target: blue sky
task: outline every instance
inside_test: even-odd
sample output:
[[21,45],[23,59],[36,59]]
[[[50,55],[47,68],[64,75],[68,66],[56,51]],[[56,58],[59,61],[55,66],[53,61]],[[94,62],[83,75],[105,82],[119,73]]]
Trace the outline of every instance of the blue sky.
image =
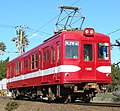
[[[10,40],[14,37],[16,37],[15,30],[16,32],[15,26],[25,25],[32,29],[33,30],[27,29],[26,30],[26,34],[28,35],[29,41],[29,47],[25,50],[28,50],[36,46],[46,39],[51,35],[52,35],[55,27],[55,24],[57,20],[57,18],[53,20],[53,21],[46,25],[46,23],[47,23],[59,14],[59,11],[58,6],[69,5],[75,4],[72,6],[76,6],[81,8],[81,13],[86,17],[85,21],[83,25],[83,29],[87,27],[92,27],[94,28],[96,32],[101,32],[99,33],[107,34],[111,32],[120,28],[120,15],[119,13],[120,9],[119,4],[120,6],[120,0],[0,0],[0,41],[4,42],[7,46],[7,50],[5,51],[9,51],[13,52],[18,50],[17,49],[14,43]],[[111,52],[112,63],[117,62],[120,60],[120,51],[118,47],[114,47]],[[110,35],[111,43],[115,43],[115,39],[119,39],[120,37],[120,31],[117,32]],[[9,56],[11,60],[12,59],[18,55],[10,53],[12,54],[5,53],[4,55],[0,55],[0,59],[4,60],[5,59]],[[37,30],[40,29],[39,32],[34,31]],[[45,26],[42,28],[40,27]],[[41,33],[44,32],[46,33]],[[49,34],[44,34],[47,33]]]

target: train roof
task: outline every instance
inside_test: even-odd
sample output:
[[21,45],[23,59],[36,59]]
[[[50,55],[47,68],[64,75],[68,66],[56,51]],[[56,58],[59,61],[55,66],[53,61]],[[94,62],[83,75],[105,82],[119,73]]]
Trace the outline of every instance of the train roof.
[[[19,56],[10,61],[9,63],[11,63],[18,59],[18,58],[21,59],[26,56],[30,54],[31,52],[31,50],[36,49],[35,51],[40,49],[38,49],[38,48],[48,42],[52,40],[53,39],[54,39],[59,36],[62,35],[79,35],[80,36],[81,34],[81,37],[85,37],[83,35],[83,31],[85,30],[62,30],[61,32],[57,33],[51,37],[43,41],[44,42],[39,45],[33,48]],[[110,38],[106,35],[101,33],[96,32],[95,31],[94,36],[100,39],[103,39],[103,37]]]
[[[67,34],[73,34],[77,35],[81,36],[79,35],[83,36],[83,34],[84,30],[80,30],[74,29],[72,30],[63,30],[59,32],[51,37],[43,41],[44,42],[48,41],[57,36]],[[110,38],[106,35],[101,33],[96,32],[93,34],[97,37],[105,37]]]

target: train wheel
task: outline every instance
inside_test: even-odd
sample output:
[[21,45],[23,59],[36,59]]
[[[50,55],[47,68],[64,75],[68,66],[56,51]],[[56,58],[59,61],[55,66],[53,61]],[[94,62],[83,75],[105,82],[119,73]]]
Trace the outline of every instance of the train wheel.
[[14,92],[12,92],[12,97],[14,100],[18,97],[16,97],[16,93]]
[[48,97],[49,104],[50,103],[55,101],[56,100],[52,97]]
[[69,95],[64,95],[62,98],[62,103],[70,103],[71,101],[71,96]]
[[78,97],[72,96],[71,97],[71,103],[75,103],[75,102],[77,98]]
[[51,88],[49,86],[48,91],[48,100],[49,102],[53,102],[55,100],[55,96]]
[[64,96],[60,97],[56,97],[55,102],[58,103],[68,103],[69,102],[68,97],[69,96]]
[[90,97],[86,97],[88,98],[85,100],[85,103],[90,103]]
[[16,92],[13,91],[12,93],[12,97],[14,100],[19,99],[19,97]]
[[56,103],[62,103],[62,98],[56,97],[55,102]]
[[89,103],[90,101],[90,97],[89,96],[85,96],[81,99],[86,103]]

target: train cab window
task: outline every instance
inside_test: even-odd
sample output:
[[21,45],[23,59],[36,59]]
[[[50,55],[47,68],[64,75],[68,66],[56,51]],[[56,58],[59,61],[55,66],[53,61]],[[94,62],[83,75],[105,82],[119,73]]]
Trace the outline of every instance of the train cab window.
[[101,60],[108,60],[108,43],[98,43],[98,59]]
[[78,57],[78,49],[79,45],[78,41],[72,41],[69,40],[65,41],[65,48],[66,46],[65,50],[65,54],[66,58],[72,58],[77,59]]
[[92,61],[92,44],[84,44],[84,61]]

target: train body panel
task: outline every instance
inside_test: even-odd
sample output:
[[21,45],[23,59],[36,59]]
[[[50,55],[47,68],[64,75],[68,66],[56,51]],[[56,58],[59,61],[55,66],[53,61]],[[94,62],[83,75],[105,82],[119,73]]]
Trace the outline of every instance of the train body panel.
[[[57,96],[58,95],[61,88],[62,87],[63,89],[68,91],[68,88],[62,86],[68,84],[67,87],[72,87],[71,91],[73,88],[77,93],[80,92],[79,89],[82,85],[83,90],[85,89],[86,85],[86,84],[90,83],[102,84],[100,85],[112,83],[111,82],[112,74],[111,75],[110,53],[110,40],[108,36],[101,34],[93,32],[91,32],[95,30],[92,29],[87,29],[83,31],[64,31],[46,40],[42,44],[31,50],[25,53],[19,57],[8,63],[7,68],[7,77],[8,81],[7,85],[8,89],[13,89],[14,92],[16,88],[17,89],[21,88],[38,87],[44,87],[44,91],[47,87],[48,92],[52,90],[52,89],[56,90],[51,86],[55,86],[57,91],[52,91],[55,92]],[[89,30],[91,34],[87,33]],[[63,94],[64,90],[60,93]],[[87,85],[87,87],[90,86],[90,85]],[[92,84],[94,86],[96,85]],[[58,86],[61,85],[60,87]],[[48,88],[50,87],[51,89]],[[76,89],[77,86],[77,91]]]

